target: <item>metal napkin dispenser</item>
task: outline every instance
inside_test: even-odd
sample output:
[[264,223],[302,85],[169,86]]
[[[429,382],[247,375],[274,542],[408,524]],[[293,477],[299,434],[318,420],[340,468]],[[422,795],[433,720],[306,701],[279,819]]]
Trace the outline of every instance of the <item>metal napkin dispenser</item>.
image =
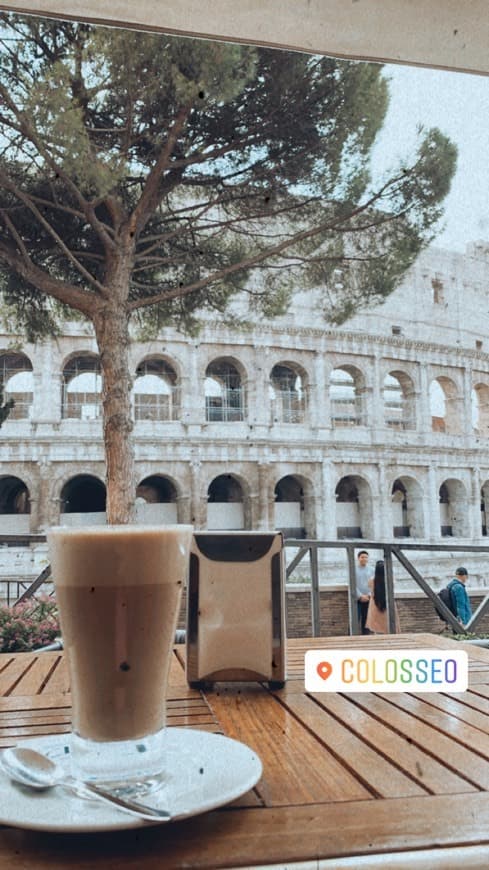
[[285,684],[285,602],[283,537],[281,533],[243,532],[195,532],[191,551],[187,603],[187,680],[192,687],[215,681],[268,681],[271,687],[278,688]]

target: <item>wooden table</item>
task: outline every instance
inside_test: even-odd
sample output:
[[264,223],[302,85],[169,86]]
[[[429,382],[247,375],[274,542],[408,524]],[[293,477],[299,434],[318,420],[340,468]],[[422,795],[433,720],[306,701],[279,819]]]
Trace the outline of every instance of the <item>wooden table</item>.
[[[303,679],[304,651],[314,648],[451,648],[454,642],[429,634],[379,637],[305,639],[288,641],[289,679],[284,690],[273,692],[258,684],[220,685],[202,695],[187,686],[182,665],[183,646],[175,648],[171,676],[170,724],[219,732],[242,740],[260,753],[265,774],[255,789],[230,806],[185,821],[138,830],[92,834],[52,834],[0,828],[0,868],[102,868],[106,869],[228,868],[272,864],[288,870],[301,861],[300,868],[440,868],[489,866],[489,651],[468,645],[470,666],[469,689],[465,694],[305,694]],[[0,746],[9,746],[24,737],[70,731],[70,695],[63,653],[54,653],[0,655]]]

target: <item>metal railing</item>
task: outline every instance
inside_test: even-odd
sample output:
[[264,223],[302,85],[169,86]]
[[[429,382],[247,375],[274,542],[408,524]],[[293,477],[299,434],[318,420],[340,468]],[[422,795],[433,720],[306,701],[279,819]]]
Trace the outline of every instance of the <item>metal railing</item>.
[[313,636],[320,636],[320,598],[318,550],[323,549],[341,549],[346,551],[348,566],[348,602],[350,634],[359,634],[355,573],[355,552],[360,549],[382,551],[385,567],[386,604],[389,632],[394,633],[396,623],[394,589],[393,561],[395,557],[441,614],[445,620],[456,633],[474,632],[476,628],[489,608],[489,594],[487,594],[467,624],[463,625],[446,606],[408,558],[403,551],[432,552],[489,553],[489,545],[458,545],[398,543],[373,541],[323,541],[307,539],[286,539],[285,547],[299,550],[285,569],[287,580],[301,562],[308,556],[311,579],[311,615]]
[[[389,632],[395,632],[395,606],[393,561],[395,557],[417,585],[430,600],[454,631],[458,633],[474,632],[489,608],[489,594],[487,594],[465,627],[444,604],[433,589],[407,557],[404,551],[447,553],[489,553],[489,545],[444,544],[423,544],[370,541],[348,541],[336,540],[332,541],[286,538],[284,544],[286,549],[296,549],[297,552],[286,567],[286,580],[304,559],[308,558],[311,581],[311,615],[313,636],[320,636],[320,604],[319,563],[318,554],[320,549],[345,550],[348,566],[348,605],[350,634],[359,634],[356,591],[355,568],[355,552],[360,549],[382,551],[385,565],[386,604]],[[33,582],[23,581],[15,581],[18,592],[13,607],[32,597],[51,575],[51,568],[48,564]],[[45,542],[45,535],[0,535],[0,545],[24,545]]]
[[[0,577],[0,585],[7,586],[7,591],[6,604],[11,605],[11,588],[15,590],[14,606],[32,595],[50,575],[50,566],[47,566],[33,582],[27,579],[10,579],[2,580]],[[46,542],[46,536],[42,534],[0,534],[0,548],[19,547]]]

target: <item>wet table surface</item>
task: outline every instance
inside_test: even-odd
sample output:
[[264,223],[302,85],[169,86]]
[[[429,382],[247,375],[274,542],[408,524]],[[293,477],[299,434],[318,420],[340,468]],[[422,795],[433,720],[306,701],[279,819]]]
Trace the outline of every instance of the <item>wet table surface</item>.
[[[233,804],[200,816],[162,826],[114,833],[78,834],[35,832],[0,826],[0,868],[135,868],[223,868],[274,865],[288,870],[301,861],[300,868],[489,867],[489,650],[426,634],[411,635],[293,639],[288,641],[288,681],[283,690],[270,691],[266,684],[218,684],[203,693],[188,687],[184,675],[185,646],[175,646],[170,678],[169,725],[222,733],[247,743],[261,757],[265,773],[256,787]],[[469,690],[464,693],[405,693],[307,694],[304,687],[304,653],[312,649],[467,649],[469,656]],[[71,707],[68,676],[63,652],[0,654],[0,747],[8,747],[27,737],[69,732]]]

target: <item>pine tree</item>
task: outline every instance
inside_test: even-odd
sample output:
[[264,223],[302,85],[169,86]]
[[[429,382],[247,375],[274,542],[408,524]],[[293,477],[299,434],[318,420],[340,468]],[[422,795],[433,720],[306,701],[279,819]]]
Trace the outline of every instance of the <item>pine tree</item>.
[[389,295],[422,248],[431,240],[455,167],[456,149],[437,129],[427,132],[412,160],[394,170],[376,190],[370,179],[370,153],[388,105],[388,92],[381,66],[296,53],[180,38],[2,13],[0,17],[0,290],[30,340],[56,329],[57,320],[75,312],[92,323],[99,350],[103,383],[103,418],[107,473],[107,521],[124,522],[131,520],[135,496],[131,431],[129,350],[132,327],[152,334],[170,323],[183,330],[197,329],[199,312],[210,310],[223,317],[234,295],[247,297],[251,313],[269,316],[284,311],[295,288],[322,287],[324,316],[339,324],[361,307]]

